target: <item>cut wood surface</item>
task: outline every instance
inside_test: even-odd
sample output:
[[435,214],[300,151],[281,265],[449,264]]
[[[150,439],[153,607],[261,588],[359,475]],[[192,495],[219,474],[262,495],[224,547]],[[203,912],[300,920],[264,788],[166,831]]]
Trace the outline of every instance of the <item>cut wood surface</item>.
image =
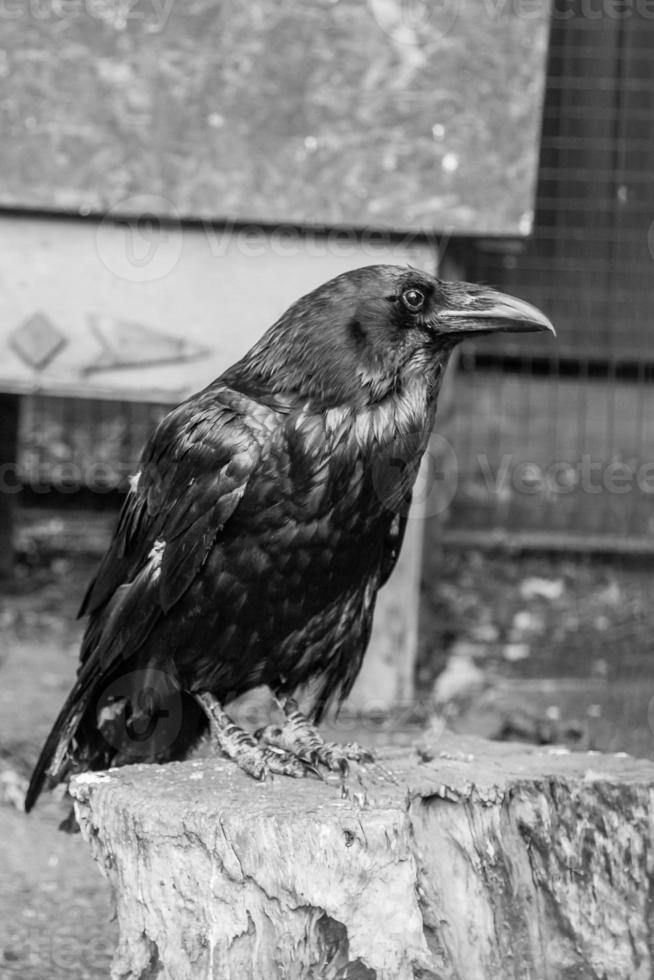
[[486,980],[492,978],[649,980],[654,973],[652,842],[654,826],[654,764],[621,755],[577,753],[445,735],[412,748],[380,750],[379,757],[395,781],[357,770],[347,777],[344,795],[339,782],[277,778],[256,784],[229,762],[211,758],[164,766],[137,766],[76,777],[71,787],[82,831],[115,893],[120,933],[113,978],[324,980]]

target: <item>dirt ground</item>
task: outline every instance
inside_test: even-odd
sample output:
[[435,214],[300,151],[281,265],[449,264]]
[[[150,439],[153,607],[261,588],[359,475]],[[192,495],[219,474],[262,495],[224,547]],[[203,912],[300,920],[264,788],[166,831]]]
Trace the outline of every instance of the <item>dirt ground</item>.
[[0,806],[0,837],[3,841],[0,865],[0,975],[28,980],[57,980],[65,978],[88,980],[107,976],[116,938],[109,892],[79,835],[66,835],[56,828],[68,809],[60,800],[46,796],[29,818],[11,804],[21,787],[9,782],[8,772],[26,778],[55,715],[67,693],[74,673],[80,627],[75,622],[75,607],[90,569],[88,560],[71,562],[60,559],[51,568],[28,572],[25,566],[14,590],[5,590],[0,599],[0,777],[4,770],[5,805]]
[[[425,566],[418,705],[398,718],[357,730],[360,741],[413,738],[417,724],[445,718],[453,730],[545,742],[564,741],[570,746],[654,757],[654,610],[651,603],[653,570],[650,566],[555,557],[485,555],[479,552],[444,551],[430,548]],[[105,978],[116,939],[109,892],[80,837],[60,833],[56,827],[68,808],[53,796],[45,796],[29,817],[18,810],[21,781],[27,774],[74,677],[81,626],[75,619],[78,603],[96,561],[80,550],[89,534],[59,518],[32,522],[21,541],[22,556],[16,581],[0,591],[0,833],[2,839],[0,869],[0,974],[30,980]],[[100,547],[114,518],[103,515],[92,518],[95,541]],[[48,558],[42,546],[49,541]]]
[[651,600],[654,571],[653,563],[589,557],[522,556],[436,549],[427,558],[423,582],[423,617],[418,675],[420,687],[443,691],[443,709],[452,728],[492,737],[512,737],[544,742],[563,741],[575,748],[628,752],[641,758],[654,756],[654,610]]

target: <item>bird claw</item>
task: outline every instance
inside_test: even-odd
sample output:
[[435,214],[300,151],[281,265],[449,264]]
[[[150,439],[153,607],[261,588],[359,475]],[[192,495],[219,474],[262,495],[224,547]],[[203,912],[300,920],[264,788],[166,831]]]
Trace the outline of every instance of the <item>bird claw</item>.
[[347,743],[342,745],[334,742],[324,742],[320,755],[320,760],[330,771],[340,771],[345,778],[350,772],[350,761],[362,765],[375,764],[375,758],[372,751],[355,743]]
[[303,778],[306,774],[305,767],[300,759],[289,753],[259,745],[264,762],[265,770],[265,775],[272,774],[289,776],[295,778]]
[[313,777],[323,781],[323,776],[317,767],[314,753],[304,754],[295,751],[282,736],[282,729],[278,726],[270,725],[255,731],[254,737],[268,761],[268,767],[272,773],[290,775],[296,778],[307,777]]
[[320,772],[309,763],[288,752],[256,743],[246,750],[242,750],[236,753],[229,753],[229,757],[247,774],[257,780],[262,782],[275,775],[282,775],[294,778],[314,777],[322,780]]
[[309,767],[319,778],[323,778],[317,766],[322,766],[330,772],[338,772],[344,779],[350,772],[349,760],[360,763],[374,763],[374,756],[371,751],[355,743],[340,744],[335,742],[326,742],[315,729],[293,704],[284,726],[272,724],[258,730],[255,734],[256,739],[275,749],[287,752],[296,757]]
[[295,778],[312,777],[325,781],[322,769],[339,774],[342,782],[350,775],[350,761],[362,765],[372,765],[377,772],[388,778],[393,778],[376,761],[372,751],[355,743],[326,742],[290,699],[285,708],[287,715],[285,725],[270,724],[256,731],[253,735],[236,725],[211,695],[201,694],[196,697],[209,717],[212,739],[219,749],[255,780],[262,781],[273,775],[283,775]]
[[258,781],[263,781],[269,776],[276,774],[299,778],[310,774],[319,776],[314,766],[300,759],[293,753],[285,750],[283,746],[278,747],[252,735],[235,724],[212,695],[200,694],[197,699],[209,717],[212,743],[225,755],[234,761],[245,773]]

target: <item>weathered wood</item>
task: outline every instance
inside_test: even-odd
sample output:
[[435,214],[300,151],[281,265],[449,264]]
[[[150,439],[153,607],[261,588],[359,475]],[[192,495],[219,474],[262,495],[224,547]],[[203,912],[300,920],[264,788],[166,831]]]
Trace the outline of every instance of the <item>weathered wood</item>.
[[52,0],[23,5],[7,1],[2,17],[3,47],[1,54],[3,140],[0,144],[0,201],[4,206],[139,214],[141,194],[158,196],[157,215],[278,222],[525,235],[531,228],[550,2],[464,4],[457,0],[350,0],[346,3],[261,0],[194,0],[194,4],[137,0],[118,5]]
[[[435,266],[435,248],[422,242],[397,242],[388,235],[365,237],[332,231],[323,235],[256,228],[226,228],[143,225],[136,219],[119,223],[0,216],[0,245],[3,255],[3,287],[0,293],[0,391],[176,403],[206,385],[240,357],[296,299],[336,275],[368,264],[409,264],[432,271]],[[37,315],[49,324],[53,337],[64,338],[47,359],[34,361],[16,340]],[[141,337],[125,349],[125,333]]]
[[336,784],[280,779],[256,785],[227,761],[203,760],[160,767],[142,766],[77,777],[71,786],[82,831],[116,896],[120,939],[112,974],[114,978],[258,978],[356,978],[368,980],[560,980],[567,979],[649,980],[653,973],[654,923],[652,915],[654,804],[654,765],[619,755],[580,754],[446,736],[418,750],[387,750],[382,754],[397,783],[350,776],[345,799]]
[[0,577],[9,576],[13,570],[14,550],[14,526],[15,504],[18,488],[17,477],[18,435],[20,400],[19,396],[0,392]]

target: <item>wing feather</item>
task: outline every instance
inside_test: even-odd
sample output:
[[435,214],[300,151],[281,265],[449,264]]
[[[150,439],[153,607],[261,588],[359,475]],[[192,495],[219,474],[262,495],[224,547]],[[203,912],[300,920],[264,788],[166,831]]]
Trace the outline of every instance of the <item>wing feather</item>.
[[125,501],[114,537],[82,604],[80,615],[102,616],[101,636],[90,629],[89,643],[85,642],[81,660],[85,661],[94,647],[106,665],[122,647],[124,654],[133,652],[145,638],[157,617],[169,611],[190,586],[201,569],[224,526],[236,510],[259,459],[260,447],[244,418],[216,400],[215,393],[209,405],[184,404],[164,418],[144,452],[139,480]]

